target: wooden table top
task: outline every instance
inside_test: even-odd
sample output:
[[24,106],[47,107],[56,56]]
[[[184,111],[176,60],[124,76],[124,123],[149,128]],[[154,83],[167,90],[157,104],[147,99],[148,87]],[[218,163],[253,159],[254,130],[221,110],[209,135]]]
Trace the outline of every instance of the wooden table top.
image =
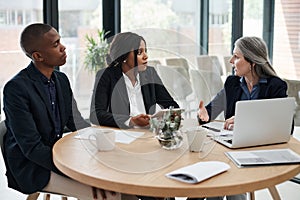
[[[70,177],[80,182],[97,187],[123,193],[148,196],[171,197],[207,197],[245,193],[274,186],[287,180],[300,173],[300,165],[284,165],[268,166],[245,168],[238,168],[234,164],[223,152],[231,150],[213,141],[204,153],[193,153],[188,151],[188,147],[185,140],[181,148],[174,150],[165,150],[161,148],[158,142],[148,130],[135,130],[136,131],[143,131],[145,134],[130,144],[123,144],[117,143],[115,150],[108,152],[98,152],[95,148],[88,140],[75,138],[76,132],[69,134],[58,141],[53,148],[53,157],[55,165],[64,173]],[[227,171],[197,184],[190,184],[184,183],[167,178],[165,174],[177,169],[201,161],[221,161],[229,164],[231,168]],[[241,149],[238,150],[249,150],[289,148],[300,154],[300,142],[292,137],[288,143]],[[194,120],[184,120],[184,127],[194,126],[198,123]]]

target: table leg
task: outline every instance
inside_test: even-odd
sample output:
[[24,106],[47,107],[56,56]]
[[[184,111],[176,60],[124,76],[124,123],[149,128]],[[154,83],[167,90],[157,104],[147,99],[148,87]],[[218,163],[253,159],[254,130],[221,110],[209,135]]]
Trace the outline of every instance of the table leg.
[[40,194],[41,193],[38,192],[28,195],[29,196],[25,199],[28,200],[37,200]]
[[250,200],[255,200],[255,196],[254,191],[253,192],[249,192],[249,194]]
[[273,199],[274,200],[281,200],[280,196],[275,186],[271,186],[273,187],[269,187],[268,189],[271,194],[271,195]]
[[50,194],[44,194],[44,198],[42,199],[46,200],[50,200]]

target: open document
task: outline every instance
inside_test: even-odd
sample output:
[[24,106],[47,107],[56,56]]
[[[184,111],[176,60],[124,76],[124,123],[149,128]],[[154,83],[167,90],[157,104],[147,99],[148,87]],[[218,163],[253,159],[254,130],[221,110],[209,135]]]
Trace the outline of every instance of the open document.
[[290,149],[274,149],[272,150],[264,150],[242,151],[235,151],[225,152],[226,155],[239,167],[253,166],[268,165],[289,164],[300,164],[300,155]]

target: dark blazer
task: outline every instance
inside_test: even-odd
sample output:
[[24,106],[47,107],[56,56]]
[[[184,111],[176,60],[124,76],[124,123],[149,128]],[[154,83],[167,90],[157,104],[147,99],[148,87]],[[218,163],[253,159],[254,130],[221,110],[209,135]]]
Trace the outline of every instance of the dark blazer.
[[[122,70],[120,66],[115,66],[113,67],[109,67],[101,70],[97,73],[92,98],[91,108],[90,115],[90,121],[94,124],[123,128],[129,128],[124,124],[130,117],[130,105],[126,87],[124,78],[123,77]],[[151,114],[155,113],[155,103],[159,104],[163,108],[169,108],[171,105],[178,109],[178,105],[167,91],[157,73],[153,67],[148,67],[144,72],[139,72],[140,76],[141,87],[144,103],[146,114]]]
[[17,190],[23,193],[33,193],[37,191],[41,191],[48,183],[50,176],[50,171],[60,173],[53,163],[52,156],[52,148],[55,142],[62,137],[63,129],[66,125],[71,131],[90,126],[81,116],[76,105],[68,79],[65,74],[57,71],[53,71],[53,78],[56,86],[57,100],[59,105],[61,124],[61,135],[54,135],[54,118],[51,112],[51,107],[49,99],[45,91],[43,82],[41,80],[41,75],[34,66],[32,62],[30,65],[21,71],[6,84],[4,88],[4,108],[6,119],[7,132],[4,138],[4,156],[7,172],[8,186]]
[[[225,120],[235,115],[235,106],[236,102],[240,100],[242,93],[242,89],[240,86],[240,77],[236,76],[229,76],[226,80],[224,85],[224,89],[222,89],[210,103],[206,107],[211,121],[214,119],[224,110]],[[277,77],[267,77],[267,83],[260,83],[260,91],[257,99],[263,99],[278,98],[287,97],[287,86],[286,82]],[[201,125],[207,122],[201,121],[198,116],[198,120]]]

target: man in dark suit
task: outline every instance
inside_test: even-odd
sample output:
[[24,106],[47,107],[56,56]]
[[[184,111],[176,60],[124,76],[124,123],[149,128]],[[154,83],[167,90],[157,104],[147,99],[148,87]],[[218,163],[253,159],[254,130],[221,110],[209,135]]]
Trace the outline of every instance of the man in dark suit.
[[[4,88],[4,110],[6,117],[7,134],[4,137],[4,157],[7,173],[8,186],[23,193],[29,194],[40,191],[59,193],[82,199],[94,199],[97,191],[90,186],[82,184],[69,178],[64,175],[55,167],[52,157],[52,149],[54,144],[62,137],[63,131],[66,128],[73,131],[90,126],[82,117],[77,107],[67,76],[63,73],[55,70],[56,66],[64,65],[66,61],[66,57],[65,47],[60,42],[60,37],[57,31],[51,26],[44,24],[31,24],[24,29],[21,35],[20,44],[25,54],[32,60],[28,67],[22,70],[7,83]],[[107,195],[113,198],[119,198],[119,195],[114,194],[102,190],[98,190],[103,199]]]

